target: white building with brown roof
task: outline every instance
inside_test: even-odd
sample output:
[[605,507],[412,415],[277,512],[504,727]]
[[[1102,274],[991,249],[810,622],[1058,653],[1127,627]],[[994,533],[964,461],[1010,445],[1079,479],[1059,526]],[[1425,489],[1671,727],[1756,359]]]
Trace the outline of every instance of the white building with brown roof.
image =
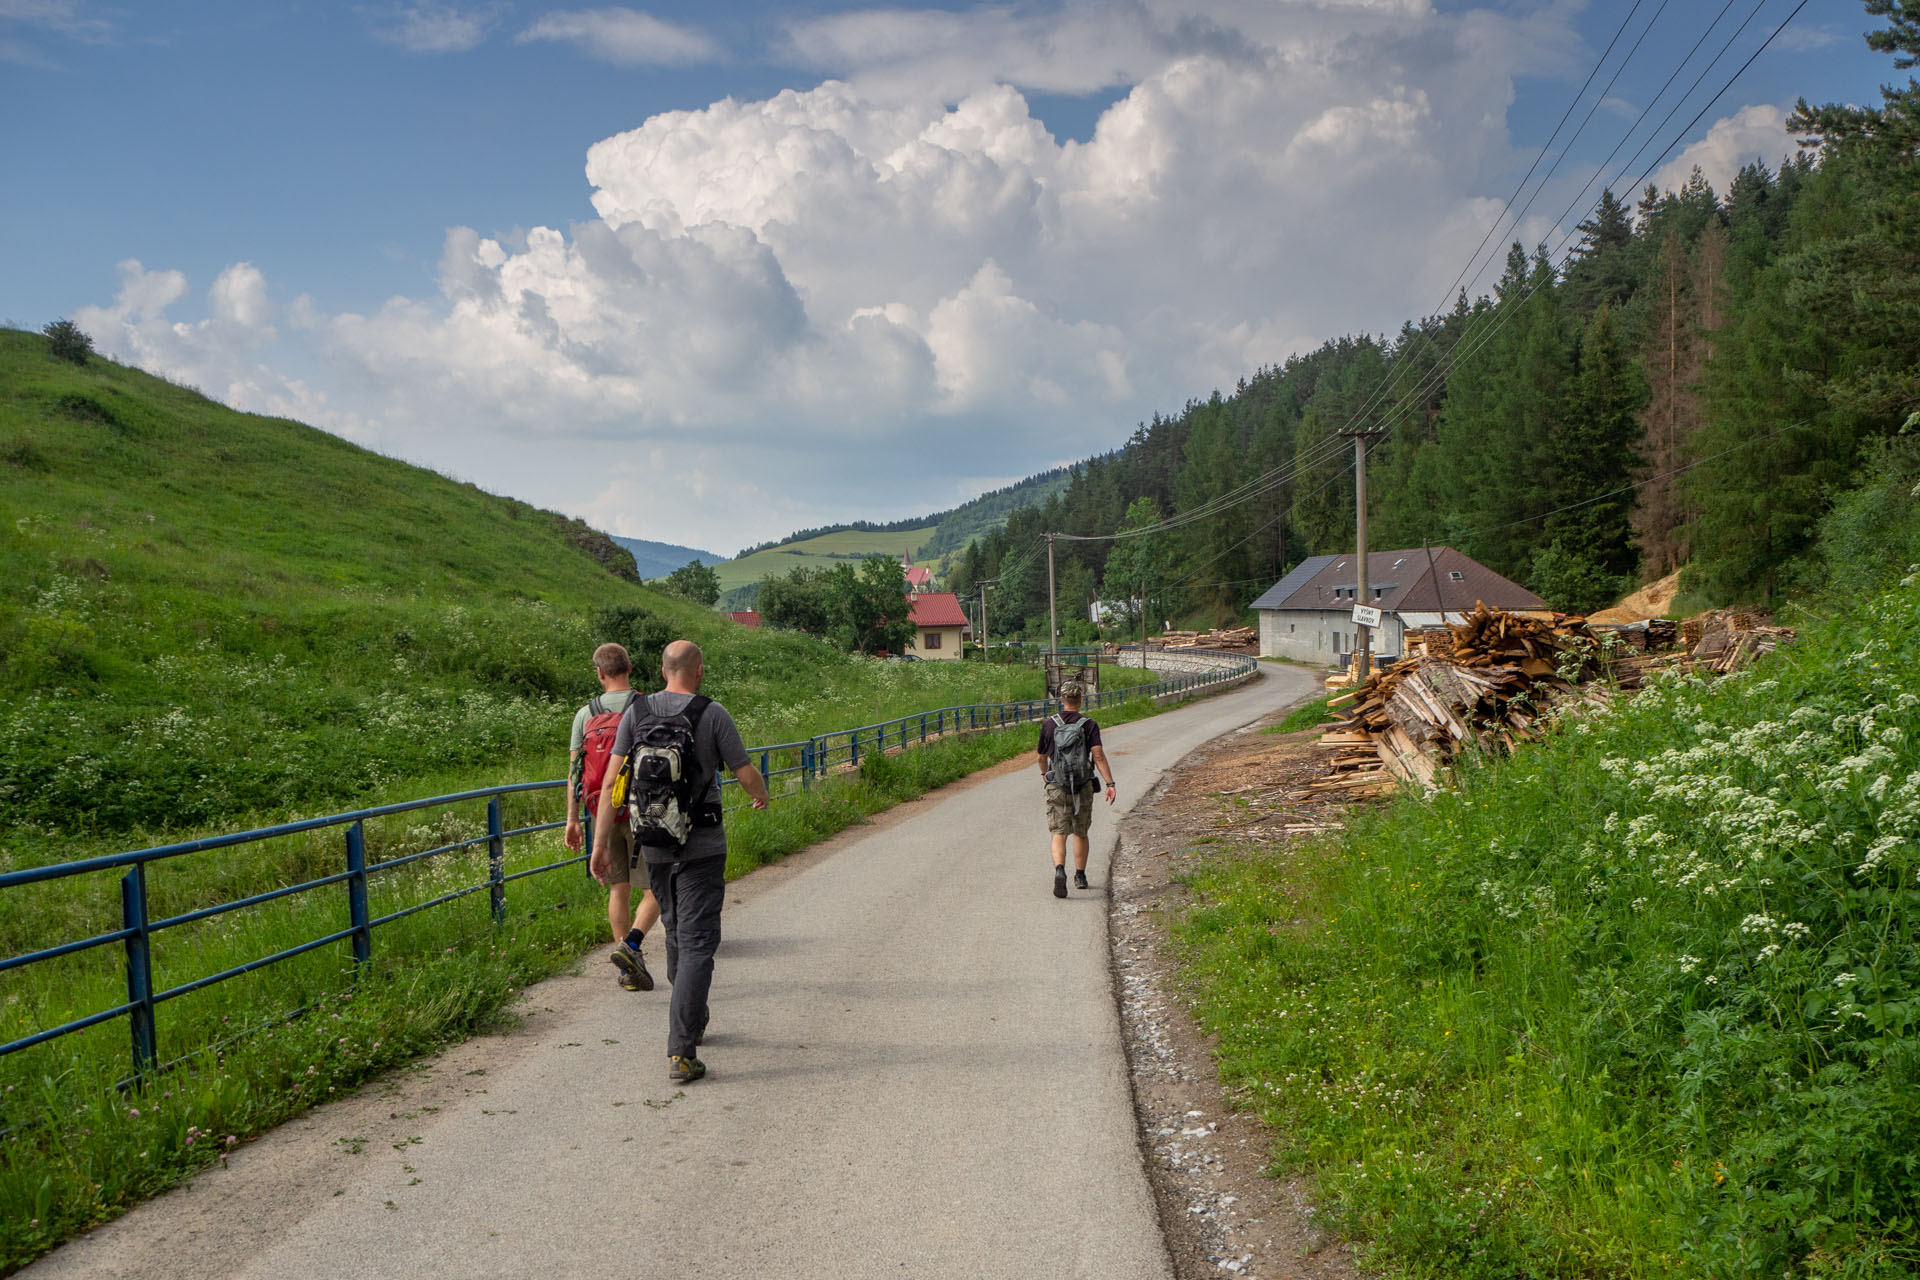
[[1357,628],[1351,617],[1354,605],[1365,603],[1382,610],[1382,624],[1373,630],[1372,649],[1376,655],[1393,657],[1404,652],[1406,632],[1460,621],[1480,603],[1517,612],[1544,611],[1547,605],[1540,597],[1450,547],[1371,552],[1368,557],[1368,600],[1357,598],[1356,558],[1353,554],[1316,556],[1303,561],[1252,604],[1259,618],[1260,654],[1332,665],[1340,664],[1355,645]]

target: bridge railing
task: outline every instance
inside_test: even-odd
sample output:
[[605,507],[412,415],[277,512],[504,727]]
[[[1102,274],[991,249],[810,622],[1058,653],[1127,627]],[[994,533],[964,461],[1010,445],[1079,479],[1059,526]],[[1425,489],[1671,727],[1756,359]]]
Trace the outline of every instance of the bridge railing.
[[[328,946],[346,944],[357,972],[372,961],[375,931],[425,910],[486,891],[495,925],[505,920],[510,882],[587,862],[584,853],[507,872],[507,844],[564,827],[562,820],[507,827],[504,798],[514,794],[562,789],[564,779],[511,784],[441,795],[91,858],[0,873],[0,893],[97,872],[120,871],[120,928],[0,960],[0,974],[105,947],[122,947],[127,1000],[1,1044],[0,1058],[122,1017],[129,1020],[134,1081],[158,1068],[158,1009],[169,1001]],[[182,856],[335,828],[341,829],[341,871],[214,905],[156,918],[149,909],[148,867]],[[165,988],[155,987],[153,953],[156,934],[250,907],[331,888],[345,893],[348,925],[203,976]],[[1058,703],[1040,700],[954,706],[748,750],[763,776],[805,789],[836,771],[857,768],[864,755],[913,748],[950,734],[997,730],[1042,720]],[[367,858],[366,822],[398,814],[482,801],[486,805],[485,833],[371,862]],[[397,869],[484,846],[488,857],[486,878],[376,916],[369,908],[368,882]],[[1257,664],[1242,655],[1221,654],[1218,666],[1141,685],[1101,691],[1087,699],[1090,711],[1135,698],[1176,695],[1245,678]]]

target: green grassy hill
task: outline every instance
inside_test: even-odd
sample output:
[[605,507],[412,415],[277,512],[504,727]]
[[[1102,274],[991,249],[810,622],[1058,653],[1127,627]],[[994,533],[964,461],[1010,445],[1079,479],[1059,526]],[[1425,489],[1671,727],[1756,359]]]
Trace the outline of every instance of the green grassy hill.
[[[685,634],[708,648],[709,691],[732,705],[750,742],[784,741],[944,703],[1019,695],[1016,675],[941,664],[882,665],[851,659],[803,636],[756,632],[634,583],[631,557],[587,526],[371,452],[302,424],[234,412],[178,386],[102,360],[79,367],[53,359],[40,335],[0,330],[0,867],[70,855],[80,845],[130,846],[146,833],[274,821],[372,800],[562,773],[569,713],[595,690],[588,654],[601,639],[621,639],[654,660],[665,639]],[[854,549],[842,536],[821,540],[831,554]]]
[[878,555],[899,559],[902,555],[915,553],[935,530],[931,524],[926,527],[893,532],[844,530],[761,550],[716,567],[723,592],[758,582],[768,575],[783,576],[800,567],[829,567],[836,563]]

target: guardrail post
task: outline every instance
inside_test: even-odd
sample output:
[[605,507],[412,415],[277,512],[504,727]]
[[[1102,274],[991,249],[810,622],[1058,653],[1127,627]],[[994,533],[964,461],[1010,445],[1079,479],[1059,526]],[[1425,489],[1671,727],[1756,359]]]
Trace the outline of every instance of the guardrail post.
[[143,1077],[157,1065],[156,1036],[144,864],[136,864],[122,878],[123,927],[133,931],[126,941],[126,969],[131,1032],[133,1064],[136,1078]]
[[584,863],[585,873],[589,880],[593,879],[591,868],[591,855],[593,850],[594,830],[596,818],[593,807],[583,802],[581,806],[581,816],[583,832],[582,847],[587,856]]
[[760,756],[760,771],[763,781],[769,776],[769,764],[770,752],[763,750]]
[[502,797],[496,795],[489,798],[487,811],[488,831],[488,872],[492,917],[496,924],[504,924],[506,912],[505,897]]
[[859,732],[856,728],[849,733],[850,766],[857,767],[859,762]]
[[812,741],[801,745],[800,754],[801,783],[803,792],[810,790],[814,767],[814,755]]
[[345,837],[350,926],[352,930],[351,944],[357,971],[371,961],[371,931],[367,889],[365,847],[363,823],[357,820],[347,828]]

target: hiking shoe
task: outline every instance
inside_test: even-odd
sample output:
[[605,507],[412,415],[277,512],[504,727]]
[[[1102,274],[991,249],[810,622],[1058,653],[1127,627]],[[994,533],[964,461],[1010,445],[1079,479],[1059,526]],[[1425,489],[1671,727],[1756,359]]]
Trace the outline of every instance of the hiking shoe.
[[676,1083],[690,1083],[703,1077],[706,1072],[706,1067],[699,1059],[691,1057],[670,1056],[669,1080]]
[[1053,895],[1057,898],[1064,898],[1068,896],[1066,877],[1064,866],[1056,867],[1053,888]]
[[622,988],[631,991],[651,991],[654,987],[654,981],[645,963],[641,952],[622,941],[616,947],[608,959],[620,970],[620,984]]
[[1077,869],[1074,874],[1073,880],[1075,888],[1085,890],[1089,888],[1085,871],[1082,869]]

